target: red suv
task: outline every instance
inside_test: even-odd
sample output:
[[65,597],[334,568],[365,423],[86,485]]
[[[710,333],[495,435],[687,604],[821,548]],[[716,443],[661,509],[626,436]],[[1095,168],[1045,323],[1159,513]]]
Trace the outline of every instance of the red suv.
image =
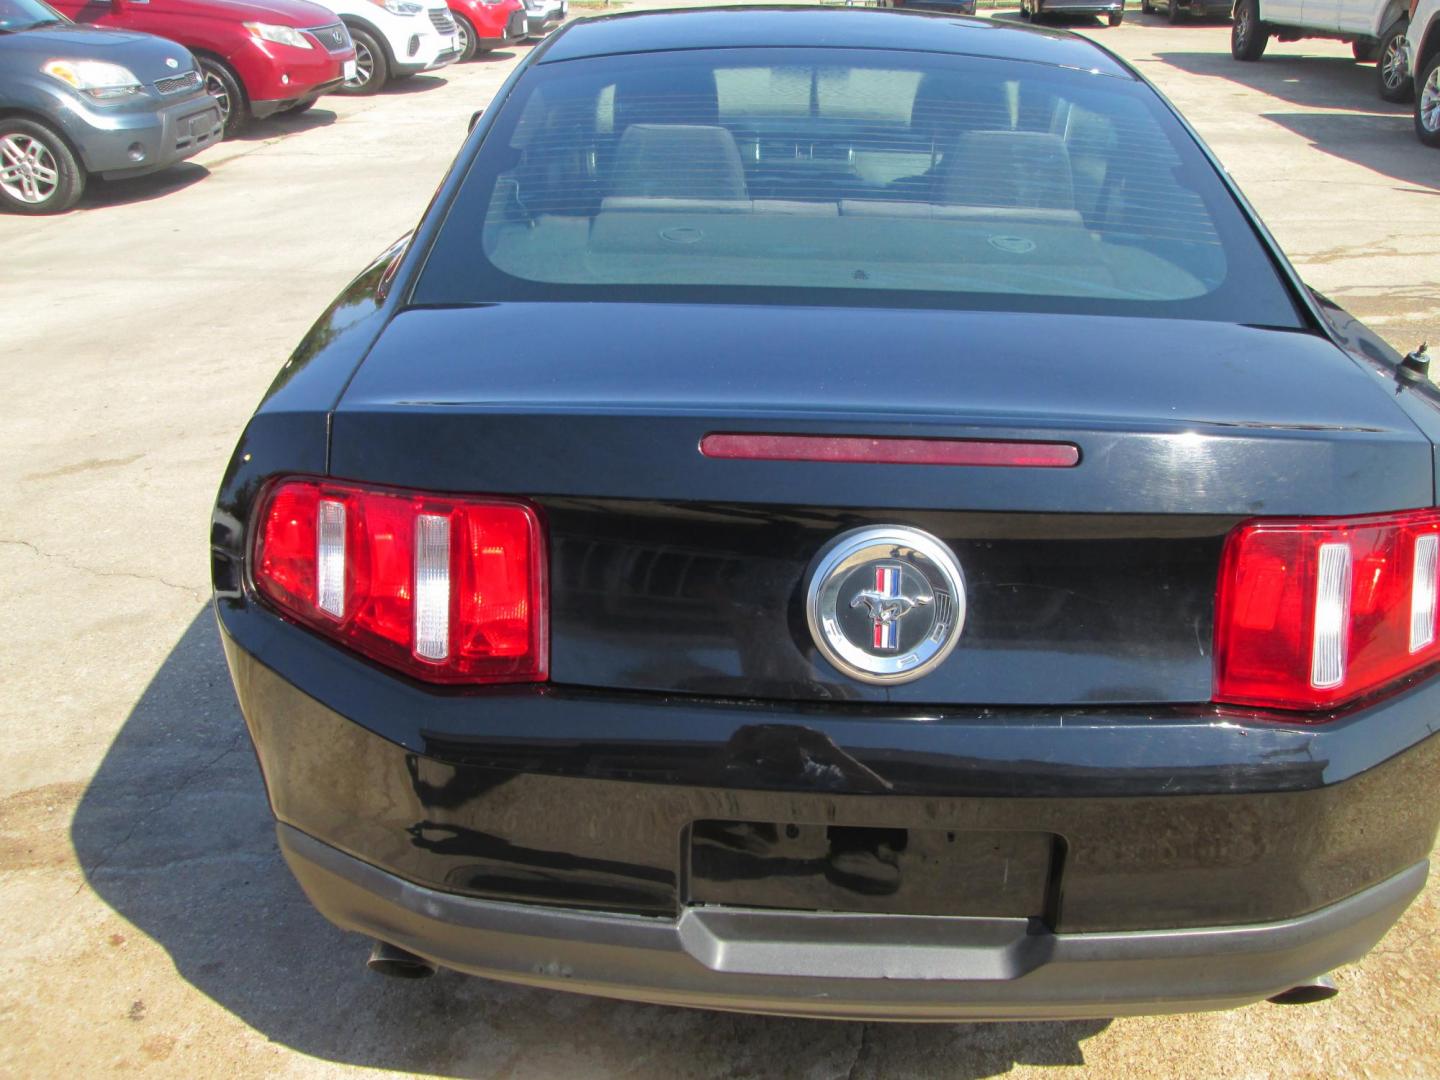
[[449,5],[458,29],[461,61],[469,60],[478,52],[484,52],[524,41],[527,33],[525,9],[522,0],[450,0]]
[[347,29],[332,11],[304,0],[55,0],[52,5],[79,22],[151,33],[185,45],[196,57],[206,78],[206,85],[221,107],[226,137],[236,134],[251,118],[304,111],[324,92],[333,90],[354,74],[355,51]]

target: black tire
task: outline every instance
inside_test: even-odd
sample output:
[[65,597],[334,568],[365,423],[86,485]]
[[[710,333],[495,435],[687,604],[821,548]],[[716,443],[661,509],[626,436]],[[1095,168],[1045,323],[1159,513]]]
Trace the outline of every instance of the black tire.
[[1028,4],[1028,0],[1021,0],[1020,7],[1020,16],[1022,20],[1031,21],[1032,17]]
[[1118,11],[1110,12],[1107,17],[1108,24],[1110,28],[1118,27],[1123,21],[1124,13],[1122,9]]
[[477,51],[477,36],[472,25],[465,16],[452,9],[457,31],[457,37],[460,47],[460,54],[457,59],[456,63],[463,63],[473,59]]
[[389,80],[389,64],[383,46],[367,31],[352,26],[350,30],[357,54],[357,78],[344,83],[338,92],[358,96],[368,96],[379,92]]
[[1408,18],[1403,17],[1381,37],[1377,59],[1377,90],[1381,99],[1395,103],[1404,103],[1410,101],[1414,95],[1414,82],[1408,70],[1402,70],[1400,63],[1405,47],[1405,36],[1408,29]]
[[1375,61],[1379,53],[1379,47],[1376,42],[1352,42],[1352,54],[1358,62],[1366,63]]
[[1440,148],[1440,50],[1430,57],[1414,83],[1416,97],[1414,119],[1417,137],[1422,144],[1435,148]]
[[1141,10],[1142,14],[1151,15],[1155,13],[1155,8],[1151,0],[1141,0]]
[[0,207],[12,212],[30,215],[57,214],[72,208],[84,192],[86,176],[66,142],[54,131],[42,123],[16,117],[0,120]]
[[1234,59],[1244,61],[1255,61],[1261,58],[1270,36],[1269,28],[1260,20],[1257,0],[1240,0],[1235,9],[1231,38],[1231,49]]
[[1182,22],[1185,14],[1181,11],[1177,0],[1169,0],[1167,13],[1169,22],[1173,25]]
[[204,55],[197,60],[205,80],[206,88],[219,103],[223,124],[223,138],[232,138],[241,133],[249,124],[251,117],[248,101],[238,78],[225,63]]

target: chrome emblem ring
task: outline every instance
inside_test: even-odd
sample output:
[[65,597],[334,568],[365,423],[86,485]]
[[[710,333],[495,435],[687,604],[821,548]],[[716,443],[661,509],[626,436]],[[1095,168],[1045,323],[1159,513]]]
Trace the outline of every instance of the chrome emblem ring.
[[806,602],[807,620],[812,637],[824,657],[845,675],[868,684],[891,685],[916,680],[938,667],[954,648],[964,623],[966,607],[964,577],[956,558],[944,543],[924,531],[902,526],[878,526],[853,530],[833,539],[820,553],[810,576]]

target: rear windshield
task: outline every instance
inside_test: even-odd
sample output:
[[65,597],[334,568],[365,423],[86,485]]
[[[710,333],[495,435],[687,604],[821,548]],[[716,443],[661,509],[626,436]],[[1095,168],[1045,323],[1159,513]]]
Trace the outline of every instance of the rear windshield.
[[466,176],[411,298],[414,304],[479,303],[508,300],[611,300],[962,307],[1149,315],[1299,326],[1289,294],[1246,221],[1197,147],[1149,89],[1131,80],[1031,63],[913,53],[779,48],[690,51],[575,60],[530,68],[505,103]]

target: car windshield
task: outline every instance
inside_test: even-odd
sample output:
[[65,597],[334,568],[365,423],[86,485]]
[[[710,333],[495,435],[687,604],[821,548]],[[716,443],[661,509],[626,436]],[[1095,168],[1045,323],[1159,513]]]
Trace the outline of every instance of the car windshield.
[[1149,87],[1129,78],[995,59],[870,50],[763,48],[656,53],[539,64],[526,73],[494,119],[430,253],[410,302],[431,305],[553,299],[925,306],[1152,315],[1288,326],[1302,325],[1288,291],[1249,223],[1193,140]]
[[27,30],[47,25],[68,23],[69,19],[39,0],[0,0],[0,33]]

